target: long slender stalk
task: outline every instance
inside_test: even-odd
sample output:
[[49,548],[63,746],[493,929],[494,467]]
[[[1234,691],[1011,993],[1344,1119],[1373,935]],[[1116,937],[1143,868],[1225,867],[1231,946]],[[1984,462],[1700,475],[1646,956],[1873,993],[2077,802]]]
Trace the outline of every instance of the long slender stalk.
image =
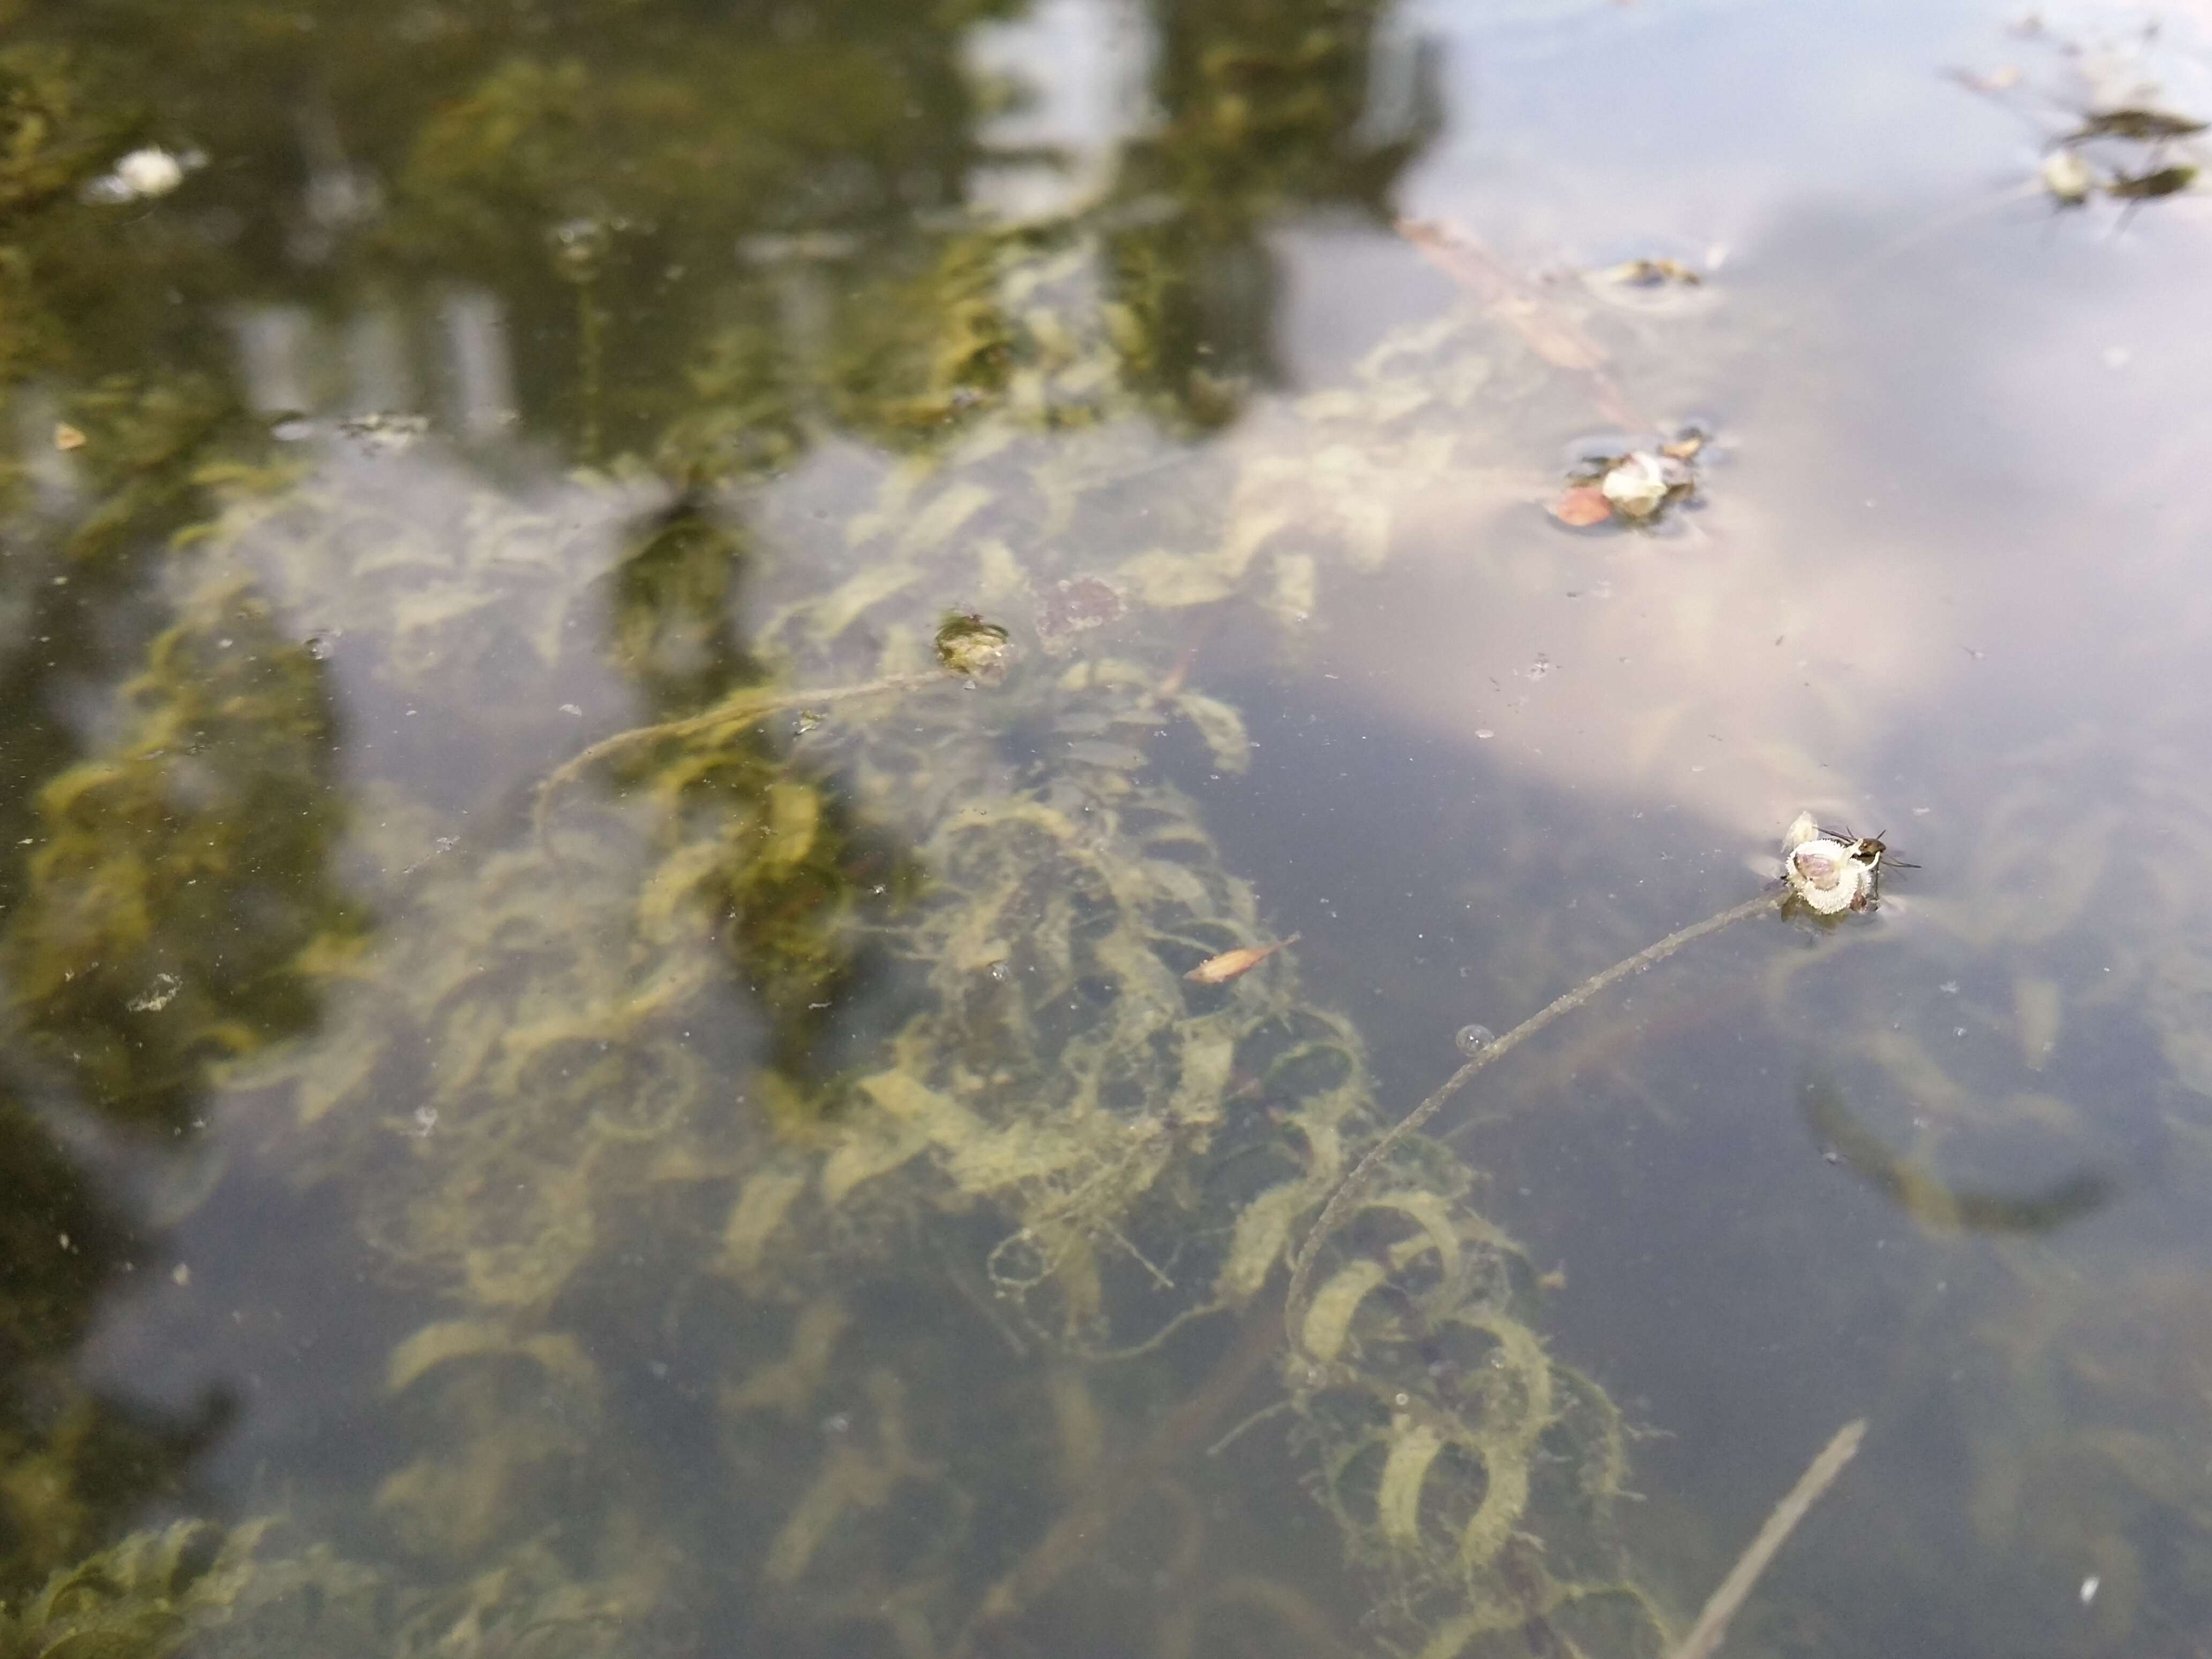
[[874,695],[904,691],[934,684],[950,684],[949,677],[940,669],[892,675],[844,686],[800,691],[774,692],[760,687],[738,690],[701,714],[618,732],[586,747],[553,771],[538,786],[534,811],[535,830],[542,840],[554,797],[562,787],[602,759],[637,744],[666,739],[679,739],[714,731],[742,729],[782,711],[823,706]]
[[1775,907],[1778,896],[1770,891],[1681,929],[1588,979],[1502,1036],[1485,1046],[1377,1141],[1337,1187],[1291,1259],[1292,1274],[1285,1302],[1286,1323],[1293,1347],[1303,1353],[1300,1332],[1313,1266],[1322,1245],[1346,1218],[1376,1170],[1403,1140],[1419,1130],[1477,1074],[1529,1037],[1624,977],[1661,961],[1695,940]]
[[1724,1639],[1729,1624],[1778,1550],[1856,1452],[1868,1426],[1863,1419],[1853,1420],[1839,1430],[1771,1513],[1751,1544],[1708,1601],[1691,1632],[1674,1650],[1669,1659],[1709,1659]]

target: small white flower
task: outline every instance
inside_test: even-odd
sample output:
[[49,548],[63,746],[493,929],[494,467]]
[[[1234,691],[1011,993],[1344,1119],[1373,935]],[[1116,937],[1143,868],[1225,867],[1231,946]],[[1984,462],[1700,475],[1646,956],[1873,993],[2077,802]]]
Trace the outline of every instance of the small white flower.
[[2071,149],[2059,149],[2045,159],[2039,171],[2042,184],[2052,198],[2062,205],[2078,205],[2087,200],[2095,183],[2095,177],[2087,162]]
[[188,173],[205,160],[196,150],[176,155],[159,146],[147,146],[125,155],[108,173],[85,187],[83,193],[87,200],[106,203],[122,203],[159,198],[174,190]]
[[1784,874],[1792,894],[1816,914],[1826,916],[1870,908],[1878,900],[1875,876],[1881,855],[1879,842],[1841,839],[1820,829],[1809,813],[1801,813],[1786,831],[1784,841]]
[[1605,496],[1620,513],[1635,519],[1650,518],[1666,501],[1672,485],[1660,457],[1638,450],[1620,459],[1606,473],[1600,486]]

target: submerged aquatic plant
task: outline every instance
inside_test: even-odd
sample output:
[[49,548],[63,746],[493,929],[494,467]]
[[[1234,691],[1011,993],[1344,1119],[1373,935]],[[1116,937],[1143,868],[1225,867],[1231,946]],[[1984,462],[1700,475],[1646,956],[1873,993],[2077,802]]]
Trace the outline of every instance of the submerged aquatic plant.
[[1877,896],[1876,876],[1887,849],[1878,838],[1834,839],[1820,830],[1810,813],[1801,813],[1786,830],[1783,842],[1784,893],[1759,895],[1688,926],[1585,980],[1503,1035],[1475,1044],[1468,1060],[1371,1147],[1337,1188],[1291,1259],[1293,1270],[1285,1306],[1293,1345],[1307,1346],[1304,1328],[1313,1312],[1307,1294],[1316,1255],[1396,1147],[1426,1124],[1477,1075],[1527,1039],[1619,981],[1658,963],[1695,941],[1743,920],[1775,911],[1778,901],[1800,900],[1820,917],[1873,909]]

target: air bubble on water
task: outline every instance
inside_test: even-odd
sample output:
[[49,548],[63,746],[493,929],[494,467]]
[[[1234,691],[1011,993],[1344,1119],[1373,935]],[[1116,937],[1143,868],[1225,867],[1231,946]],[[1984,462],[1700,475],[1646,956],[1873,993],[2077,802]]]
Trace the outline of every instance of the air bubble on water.
[[328,660],[332,654],[333,647],[330,640],[323,635],[315,635],[308,637],[305,642],[305,649],[312,659],[318,661]]
[[1472,1056],[1496,1040],[1494,1032],[1481,1024],[1470,1024],[1461,1028],[1455,1035],[1455,1045],[1464,1054]]

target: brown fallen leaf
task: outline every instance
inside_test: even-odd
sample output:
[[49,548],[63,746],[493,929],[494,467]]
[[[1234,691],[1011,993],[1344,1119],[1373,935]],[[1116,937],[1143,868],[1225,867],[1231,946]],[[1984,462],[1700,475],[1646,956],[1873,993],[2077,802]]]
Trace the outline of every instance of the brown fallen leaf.
[[1565,525],[1577,528],[1591,526],[1609,520],[1613,515],[1613,506],[1601,488],[1594,483],[1571,487],[1550,504],[1547,510],[1554,519]]
[[85,434],[81,430],[65,422],[58,422],[54,428],[53,441],[56,450],[69,452],[82,447],[88,441]]
[[1219,985],[1245,974],[1275,952],[1297,942],[1303,934],[1297,933],[1267,945],[1239,947],[1208,958],[1183,975],[1188,981],[1205,985]]

